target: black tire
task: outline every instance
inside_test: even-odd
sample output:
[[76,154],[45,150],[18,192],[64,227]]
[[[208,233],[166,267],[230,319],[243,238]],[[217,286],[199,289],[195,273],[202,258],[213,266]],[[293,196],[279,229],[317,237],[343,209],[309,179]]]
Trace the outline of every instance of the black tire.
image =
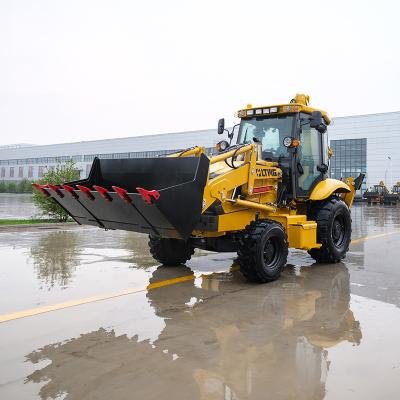
[[345,203],[340,199],[336,197],[332,197],[326,201],[316,202],[312,203],[309,212],[308,218],[317,222],[317,242],[322,244],[321,248],[308,250],[308,253],[319,263],[336,263],[345,257],[350,245],[352,228],[351,227],[351,217],[349,209]]
[[194,252],[194,247],[187,241],[177,239],[161,238],[153,235],[149,235],[149,243],[150,252],[155,260],[166,266],[176,266],[184,263],[190,259]]
[[245,230],[241,236],[239,243],[238,254],[238,264],[243,275],[249,280],[255,282],[268,282],[273,281],[279,278],[284,266],[286,265],[288,253],[288,242],[286,233],[282,225],[274,221],[268,220],[258,220],[252,222]]

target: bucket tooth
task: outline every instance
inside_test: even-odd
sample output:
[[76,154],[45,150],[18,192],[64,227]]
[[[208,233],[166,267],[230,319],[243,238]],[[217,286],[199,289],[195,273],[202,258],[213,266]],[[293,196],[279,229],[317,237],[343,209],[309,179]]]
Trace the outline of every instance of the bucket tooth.
[[47,185],[42,185],[34,183],[32,183],[32,186],[46,197],[51,197],[51,195],[45,190],[47,187]]
[[64,197],[64,194],[59,190],[59,186],[51,184],[47,184],[47,187],[51,189],[53,191],[60,197]]
[[154,201],[158,200],[160,197],[160,193],[156,190],[149,190],[139,187],[136,188],[142,199],[146,204],[150,205],[154,203]]
[[129,196],[128,191],[124,189],[117,186],[112,186],[112,188],[117,194],[121,199],[130,204],[131,202],[132,204],[132,200]]
[[93,185],[93,187],[100,195],[102,197],[107,201],[111,202],[113,200],[109,193],[107,189],[101,186],[97,185]]
[[91,192],[90,189],[84,186],[80,185],[76,185],[79,190],[87,196],[90,200],[94,200],[95,198]]
[[74,188],[73,187],[66,184],[64,184],[63,186],[62,184],[63,189],[67,192],[71,194],[75,199],[78,199],[79,198]]

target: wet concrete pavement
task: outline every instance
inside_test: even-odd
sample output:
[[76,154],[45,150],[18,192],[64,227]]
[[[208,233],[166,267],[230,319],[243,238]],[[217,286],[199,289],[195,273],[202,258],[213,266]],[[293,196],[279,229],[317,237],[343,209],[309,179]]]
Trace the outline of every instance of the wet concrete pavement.
[[[400,246],[400,208],[357,206],[353,208],[353,242],[346,260],[336,265],[316,265],[303,251],[292,251],[281,280],[265,285],[249,284],[242,278],[234,262],[234,254],[199,253],[185,266],[169,268],[158,266],[147,251],[147,239],[144,235],[71,226],[4,230],[0,232],[0,322],[0,394],[0,399],[274,399],[397,399],[400,395],[400,267],[398,250]],[[53,306],[52,312],[45,312],[47,306]]]

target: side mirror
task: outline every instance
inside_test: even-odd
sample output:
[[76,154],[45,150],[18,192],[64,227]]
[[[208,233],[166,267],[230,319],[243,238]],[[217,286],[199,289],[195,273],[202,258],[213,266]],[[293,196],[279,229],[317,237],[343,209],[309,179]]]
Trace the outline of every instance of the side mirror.
[[225,129],[225,122],[224,118],[220,118],[222,119],[219,119],[218,124],[218,128],[217,133],[219,134],[223,134]]
[[321,112],[319,111],[313,111],[310,120],[310,126],[311,128],[315,128],[319,133],[325,133],[327,129]]

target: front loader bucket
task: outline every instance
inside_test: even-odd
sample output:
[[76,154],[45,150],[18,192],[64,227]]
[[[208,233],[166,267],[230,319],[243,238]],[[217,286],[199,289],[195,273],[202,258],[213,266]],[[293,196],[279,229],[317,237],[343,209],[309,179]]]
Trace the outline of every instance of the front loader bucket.
[[101,159],[95,158],[88,179],[71,182],[61,186],[43,185],[40,189],[44,194],[50,196],[66,210],[78,223],[93,225],[108,229],[116,229],[155,234],[161,237],[187,239],[195,227],[201,215],[204,188],[208,177],[209,160],[204,154],[199,157],[178,157],[131,159]]

